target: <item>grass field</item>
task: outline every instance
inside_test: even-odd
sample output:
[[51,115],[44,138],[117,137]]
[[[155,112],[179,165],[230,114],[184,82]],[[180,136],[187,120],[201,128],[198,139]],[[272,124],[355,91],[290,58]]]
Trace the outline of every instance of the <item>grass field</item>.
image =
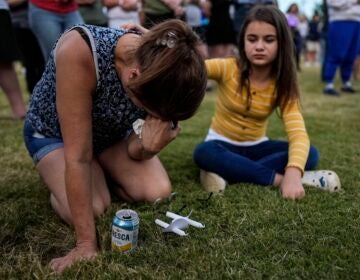
[[[22,122],[9,119],[10,112],[3,93],[0,94],[0,254],[0,279],[232,279],[360,279],[360,95],[343,95],[339,98],[326,97],[321,92],[322,86],[319,79],[319,69],[305,67],[300,76],[303,99],[303,112],[311,142],[319,148],[321,155],[320,169],[331,169],[336,171],[341,179],[343,190],[338,193],[330,194],[314,188],[306,188],[306,197],[300,201],[290,201],[282,199],[277,189],[260,187],[247,184],[232,185],[226,189],[224,195],[213,196],[209,201],[204,201],[208,196],[200,187],[197,169],[192,160],[192,151],[195,145],[202,140],[207,131],[213,111],[216,92],[209,93],[197,115],[192,119],[182,123],[182,132],[179,138],[167,147],[160,156],[172,179],[174,190],[177,194],[171,202],[156,206],[145,204],[129,205],[116,200],[96,225],[101,237],[102,251],[96,261],[78,263],[59,276],[53,274],[47,265],[53,257],[62,255],[72,248],[75,241],[72,229],[62,223],[52,210],[49,201],[49,193],[37,174],[25,149],[22,138]],[[140,215],[139,247],[130,254],[111,253],[110,246],[112,217],[118,209],[131,207]],[[180,214],[186,215],[192,210],[192,217],[206,225],[204,229],[188,228],[189,237],[162,234],[160,228],[153,223],[156,218],[165,218],[163,211],[178,211],[184,207]],[[273,138],[286,139],[280,119],[274,114],[271,119],[268,135]],[[354,85],[360,89],[360,82]]]

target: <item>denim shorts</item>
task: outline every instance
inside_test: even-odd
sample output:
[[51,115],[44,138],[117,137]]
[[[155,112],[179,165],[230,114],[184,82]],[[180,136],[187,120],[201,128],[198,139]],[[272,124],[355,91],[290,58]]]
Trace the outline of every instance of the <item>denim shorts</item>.
[[64,144],[62,138],[52,138],[46,137],[35,131],[29,123],[25,120],[24,129],[24,139],[26,147],[35,165],[45,156],[56,149],[63,148]]

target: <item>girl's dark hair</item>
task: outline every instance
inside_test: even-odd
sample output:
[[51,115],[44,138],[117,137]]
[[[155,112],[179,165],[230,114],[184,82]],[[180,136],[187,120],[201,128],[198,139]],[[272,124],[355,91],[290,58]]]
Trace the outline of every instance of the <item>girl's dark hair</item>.
[[275,27],[278,44],[278,48],[277,55],[272,64],[271,74],[275,81],[275,91],[277,92],[274,106],[279,106],[283,108],[290,100],[299,100],[300,96],[296,69],[294,55],[294,49],[293,42],[290,30],[288,26],[286,17],[279,9],[273,6],[265,6],[259,5],[251,9],[244,22],[239,34],[239,40],[238,45],[239,53],[238,64],[240,71],[240,93],[243,87],[245,87],[247,91],[248,108],[250,108],[251,104],[250,82],[249,77],[251,69],[251,66],[245,52],[245,35],[247,27],[251,22],[258,21],[267,23]]
[[297,14],[299,11],[299,9],[297,4],[296,3],[292,3],[292,5],[291,3],[286,12],[287,13],[292,13],[292,9],[295,8],[297,9]]
[[197,48],[199,41],[198,36],[183,22],[179,20],[168,20],[153,27],[148,33],[144,34],[139,47],[135,53],[135,58],[139,64],[141,74],[130,84],[130,88],[145,107],[157,113],[163,120],[182,120],[187,119],[194,115],[200,104],[206,92],[207,74],[203,58]]

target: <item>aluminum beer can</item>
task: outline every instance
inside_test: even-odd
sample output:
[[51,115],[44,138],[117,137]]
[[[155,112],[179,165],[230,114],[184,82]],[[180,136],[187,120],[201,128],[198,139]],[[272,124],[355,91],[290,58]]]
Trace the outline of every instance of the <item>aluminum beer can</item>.
[[135,211],[128,209],[123,209],[116,212],[116,214],[113,219],[112,224],[112,241],[111,246],[113,251],[120,252],[128,252],[137,247],[138,236],[139,224],[139,219],[138,215]]

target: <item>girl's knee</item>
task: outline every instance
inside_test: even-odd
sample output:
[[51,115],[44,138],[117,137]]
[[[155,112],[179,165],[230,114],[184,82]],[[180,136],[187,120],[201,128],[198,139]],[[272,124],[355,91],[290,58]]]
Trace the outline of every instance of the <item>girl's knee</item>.
[[310,147],[309,154],[305,170],[310,170],[315,168],[319,161],[320,155],[318,150],[315,146],[311,145]]
[[214,146],[215,145],[212,140],[207,142],[203,142],[197,145],[193,152],[193,158],[195,163],[201,168],[203,168],[203,165],[207,165],[206,164],[209,160],[209,156],[211,156],[213,154]]
[[204,143],[200,143],[202,144],[198,144],[195,148],[193,152],[193,158],[194,160],[198,165],[198,161],[202,158],[203,153],[203,149]]

